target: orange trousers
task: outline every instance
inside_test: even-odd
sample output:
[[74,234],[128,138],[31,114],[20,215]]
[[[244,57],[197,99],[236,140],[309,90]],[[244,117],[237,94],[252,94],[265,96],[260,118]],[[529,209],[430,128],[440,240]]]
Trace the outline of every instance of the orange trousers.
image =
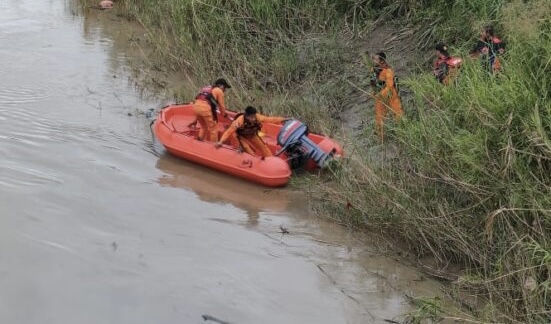
[[495,73],[500,72],[501,68],[501,63],[498,57],[496,57],[494,61],[494,63],[492,67],[492,72]]
[[384,131],[383,122],[389,108],[393,112],[396,120],[399,120],[403,114],[403,110],[401,104],[399,96],[394,88],[391,95],[389,98],[384,98],[379,95],[375,95],[375,111],[376,131],[380,138],[382,143],[384,139]]
[[193,109],[200,127],[198,134],[198,139],[216,142],[218,139],[217,123],[214,119],[212,115],[212,111],[210,105],[207,103],[202,101],[198,101],[194,104]]
[[[244,151],[252,155],[259,155],[263,157],[267,157],[273,155],[269,148],[265,143],[258,134],[254,136],[245,138],[246,137],[238,137],[239,142]],[[258,153],[255,152],[260,152]]]

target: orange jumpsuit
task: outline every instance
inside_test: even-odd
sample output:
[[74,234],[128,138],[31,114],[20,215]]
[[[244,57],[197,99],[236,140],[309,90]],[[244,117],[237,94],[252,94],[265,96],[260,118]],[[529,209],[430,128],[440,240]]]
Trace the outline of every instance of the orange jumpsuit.
[[[195,100],[193,109],[196,116],[198,122],[201,126],[199,130],[198,137],[200,139],[204,139],[216,142],[218,140],[217,123],[212,114],[212,110],[210,105],[208,101],[201,99],[197,99],[199,100]],[[216,102],[222,116],[226,115],[226,109],[224,99],[224,91],[217,87],[212,87],[212,95]],[[204,138],[206,134],[209,138]]]
[[[232,122],[228,129],[224,132],[219,142],[223,142],[232,137],[236,136],[244,151],[252,155],[259,155],[263,157],[271,156],[273,155],[269,148],[256,132],[252,135],[248,136],[241,136],[235,133],[239,130],[243,128],[245,123],[245,117],[242,115],[236,119]],[[257,113],[256,118],[258,123],[270,123],[281,124],[286,118],[280,117],[268,117]],[[261,154],[256,154],[255,152],[259,152]]]
[[382,142],[384,137],[383,134],[383,120],[386,115],[388,107],[393,111],[396,121],[403,115],[403,111],[398,93],[394,84],[394,73],[391,68],[385,65],[377,77],[377,82],[384,85],[381,90],[375,93],[375,112],[376,130],[380,137]]

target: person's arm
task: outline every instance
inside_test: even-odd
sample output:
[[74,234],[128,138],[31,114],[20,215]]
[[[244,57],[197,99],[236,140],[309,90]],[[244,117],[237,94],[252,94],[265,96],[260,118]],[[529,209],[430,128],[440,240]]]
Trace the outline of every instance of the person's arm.
[[289,118],[281,117],[270,117],[262,115],[257,113],[257,115],[256,117],[259,122],[264,123],[270,123],[279,124],[284,123],[282,122],[286,120]]
[[377,76],[376,72],[374,68],[371,68],[369,72],[370,81],[370,85],[372,88],[376,88],[377,84]]
[[230,125],[225,131],[217,144],[221,145],[224,141],[225,141],[234,133],[235,133],[238,128],[243,124],[244,118],[243,116],[239,116],[236,120],[233,121]]
[[506,45],[503,41],[501,41],[497,44],[496,49],[499,54],[504,54]]
[[394,73],[390,68],[386,68],[381,72],[380,76],[381,80],[385,82],[385,87],[380,91],[380,95],[383,97],[388,97],[392,94],[392,90],[394,87]]
[[441,67],[440,65],[441,61],[442,60],[438,59],[433,63],[433,75],[437,77],[440,73],[440,69]]
[[227,117],[227,115],[225,103],[225,98],[224,91],[218,87],[214,87],[212,91],[212,94],[218,105],[221,114],[225,117]]

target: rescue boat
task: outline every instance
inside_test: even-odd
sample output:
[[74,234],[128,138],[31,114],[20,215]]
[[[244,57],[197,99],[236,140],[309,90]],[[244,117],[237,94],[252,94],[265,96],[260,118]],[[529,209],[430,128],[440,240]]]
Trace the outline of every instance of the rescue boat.
[[[260,135],[275,156],[263,158],[245,153],[238,149],[238,143],[225,143],[221,148],[216,148],[213,142],[197,140],[199,123],[196,127],[188,125],[195,119],[192,104],[174,104],[162,108],[157,117],[152,123],[155,136],[168,152],[180,158],[250,181],[269,187],[281,187],[288,183],[292,174],[292,169],[299,168],[310,170],[325,166],[333,157],[342,155],[342,147],[328,137],[318,134],[308,133],[305,125],[295,120],[291,120],[282,125],[263,123],[262,131]],[[228,111],[228,117],[220,121],[217,126],[220,138],[237,113]]]

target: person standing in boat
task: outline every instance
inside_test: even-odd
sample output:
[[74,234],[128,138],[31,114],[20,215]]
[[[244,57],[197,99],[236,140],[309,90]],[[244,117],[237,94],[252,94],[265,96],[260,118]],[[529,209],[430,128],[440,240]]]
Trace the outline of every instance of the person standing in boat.
[[271,156],[273,155],[269,148],[259,135],[263,122],[268,123],[281,124],[289,118],[281,117],[270,117],[259,114],[254,106],[247,106],[244,112],[236,115],[234,120],[229,127],[223,134],[220,140],[214,145],[218,148],[221,147],[224,142],[236,134],[238,142],[244,151],[252,155],[259,155],[263,157]]
[[230,89],[231,87],[225,79],[221,78],[215,81],[213,85],[206,86],[201,89],[199,94],[197,95],[193,104],[193,109],[196,116],[196,120],[187,126],[192,126],[197,122],[201,125],[198,135],[198,140],[207,140],[217,142],[218,140],[217,126],[218,118],[218,109],[224,118],[228,117],[226,110],[224,95],[226,89]]
[[376,130],[380,138],[382,144],[384,138],[383,133],[383,121],[386,115],[388,109],[392,110],[397,121],[403,114],[403,110],[397,88],[395,74],[386,60],[386,54],[383,52],[379,52],[372,56],[372,59],[375,65],[371,75],[371,85],[373,89],[373,96],[375,100],[375,116]]

